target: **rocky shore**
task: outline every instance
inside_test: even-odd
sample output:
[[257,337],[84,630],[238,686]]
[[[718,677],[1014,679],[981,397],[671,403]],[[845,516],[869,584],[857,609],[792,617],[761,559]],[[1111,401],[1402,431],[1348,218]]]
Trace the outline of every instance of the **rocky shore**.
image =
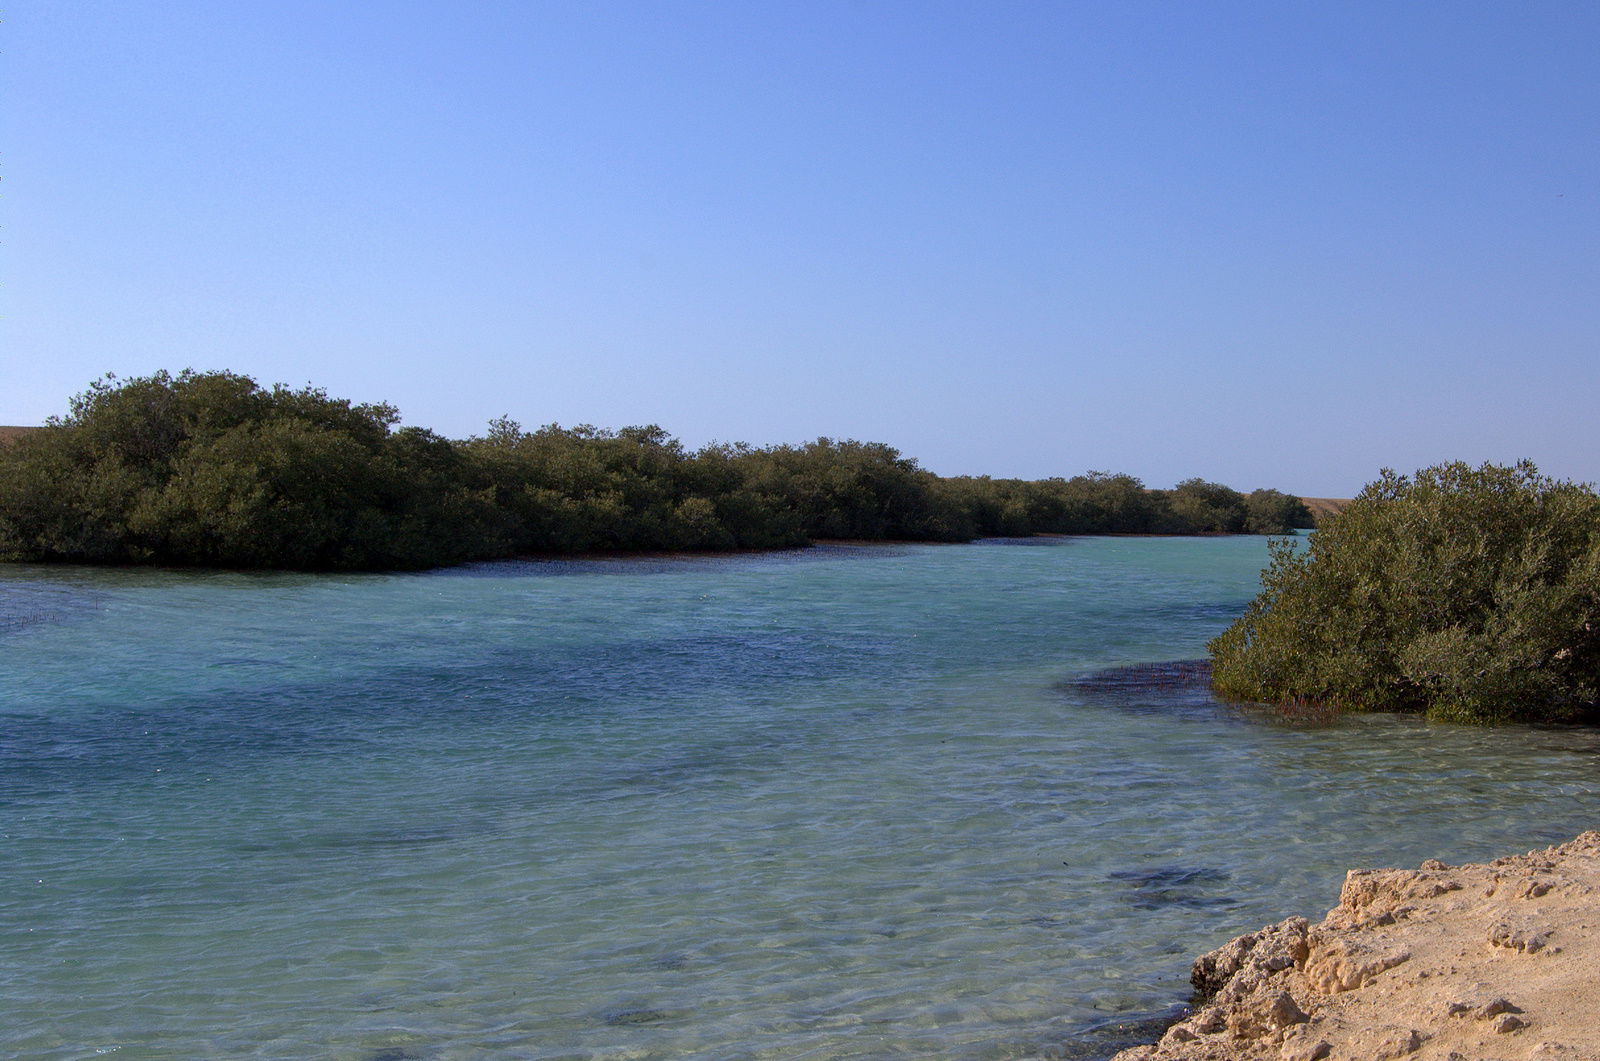
[[1384,1061],[1395,1058],[1439,1061],[1600,1061],[1600,832],[1586,832],[1570,842],[1538,852],[1456,867],[1431,859],[1416,870],[1360,870],[1349,872],[1337,905],[1319,925],[1295,917],[1234,940],[1195,961],[1192,976],[1199,1001],[1191,1015],[1170,1027],[1158,1043],[1124,1050],[1113,1061]]

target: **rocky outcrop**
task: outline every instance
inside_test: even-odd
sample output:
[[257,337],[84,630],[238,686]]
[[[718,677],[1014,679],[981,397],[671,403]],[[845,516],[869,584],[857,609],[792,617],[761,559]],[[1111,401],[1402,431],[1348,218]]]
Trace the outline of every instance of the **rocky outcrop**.
[[1233,940],[1193,963],[1197,1008],[1154,1044],[1123,1050],[1113,1061],[1384,1061],[1395,1057],[1425,1061],[1600,1061],[1600,832],[1588,832],[1561,846],[1482,864],[1452,867],[1433,859],[1414,870],[1357,870],[1347,874],[1338,905],[1316,926],[1297,916]]

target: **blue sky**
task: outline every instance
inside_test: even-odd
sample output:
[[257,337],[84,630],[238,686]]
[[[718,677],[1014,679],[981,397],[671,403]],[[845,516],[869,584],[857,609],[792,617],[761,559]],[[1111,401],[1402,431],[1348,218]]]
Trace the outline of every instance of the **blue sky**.
[[890,442],[938,473],[1036,477],[1116,469],[1163,487],[1185,477],[1346,497],[1384,466],[1532,458],[1548,473],[1593,482],[1600,469],[1600,5],[1581,3],[834,2],[273,3],[22,0],[0,26],[3,159],[0,423],[39,423],[100,374],[217,367],[399,406],[406,420],[460,438],[505,413],[525,423],[660,424],[689,444],[847,437]]

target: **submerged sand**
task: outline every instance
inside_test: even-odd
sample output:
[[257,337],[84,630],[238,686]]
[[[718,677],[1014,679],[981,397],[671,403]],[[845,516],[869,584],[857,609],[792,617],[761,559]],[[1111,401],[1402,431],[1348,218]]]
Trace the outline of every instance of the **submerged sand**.
[[1193,977],[1204,1003],[1152,1045],[1124,1050],[1113,1061],[1381,1061],[1399,1057],[1428,1061],[1600,1061],[1600,832],[1586,832],[1567,844],[1483,864],[1452,866],[1431,859],[1416,870],[1357,870],[1347,876],[1338,904],[1319,925],[1297,917],[1239,938],[1196,961]]

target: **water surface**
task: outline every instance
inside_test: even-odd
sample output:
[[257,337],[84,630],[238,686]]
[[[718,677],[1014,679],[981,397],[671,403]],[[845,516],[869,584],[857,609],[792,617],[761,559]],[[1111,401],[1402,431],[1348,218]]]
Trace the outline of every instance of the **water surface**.
[[1075,680],[1110,667],[1196,657],[1254,593],[1263,540],[1120,538],[918,547],[841,547],[724,558],[490,564],[418,575],[336,577],[8,567],[0,576],[0,1055],[39,1058],[599,1059],[1106,1056],[1117,1044],[1111,1025],[1161,1013],[1183,999],[1192,954],[1265,922],[1327,909],[1348,866],[1483,858],[1555,842],[1597,824],[1600,741],[1582,730],[1474,730],[1378,716],[1300,727],[1216,703],[1193,685]]

